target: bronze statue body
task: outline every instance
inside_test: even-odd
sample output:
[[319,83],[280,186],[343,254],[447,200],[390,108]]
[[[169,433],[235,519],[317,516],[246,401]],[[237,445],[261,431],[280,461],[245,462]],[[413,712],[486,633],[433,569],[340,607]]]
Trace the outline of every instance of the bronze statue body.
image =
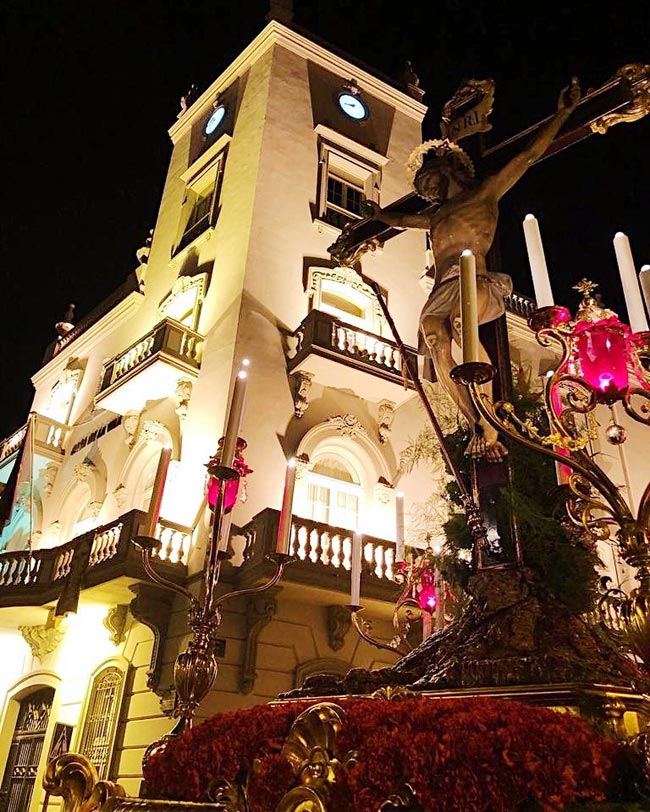
[[[418,214],[386,212],[373,202],[366,203],[368,213],[388,225],[428,230],[434,258],[435,277],[434,286],[421,314],[420,327],[430,353],[439,382],[452,397],[468,421],[472,434],[467,453],[475,458],[484,457],[491,462],[501,462],[508,451],[499,441],[495,430],[480,419],[465,388],[457,386],[449,375],[455,364],[452,355],[452,338],[460,345],[459,257],[463,250],[470,249],[476,257],[479,322],[483,324],[498,318],[505,310],[504,299],[512,290],[511,278],[504,274],[487,272],[486,256],[493,242],[498,221],[498,205],[501,198],[546,151],[580,99],[580,89],[577,79],[573,78],[571,84],[560,93],[557,111],[526,148],[496,173],[480,181],[475,179],[471,161],[464,151],[447,139],[427,142],[414,153],[416,171],[413,180],[415,191],[432,205]],[[486,351],[481,347],[482,360],[489,361]]]

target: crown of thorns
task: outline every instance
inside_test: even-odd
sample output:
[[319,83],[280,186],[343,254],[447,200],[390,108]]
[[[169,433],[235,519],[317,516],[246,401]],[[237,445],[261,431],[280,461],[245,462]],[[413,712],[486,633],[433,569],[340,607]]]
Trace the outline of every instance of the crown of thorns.
[[446,138],[444,139],[433,139],[424,142],[411,153],[407,162],[407,172],[412,183],[417,173],[422,166],[426,155],[431,152],[438,158],[449,158],[457,162],[463,167],[470,177],[474,177],[475,173],[474,165],[468,154],[460,147],[455,143]]

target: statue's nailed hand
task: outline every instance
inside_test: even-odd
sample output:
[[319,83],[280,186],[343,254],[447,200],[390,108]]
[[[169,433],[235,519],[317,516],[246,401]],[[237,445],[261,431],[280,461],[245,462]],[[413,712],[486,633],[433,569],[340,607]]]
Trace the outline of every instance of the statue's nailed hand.
[[574,76],[572,77],[570,85],[564,88],[561,92],[558,101],[558,110],[565,111],[568,115],[576,108],[581,98],[581,90],[578,78]]

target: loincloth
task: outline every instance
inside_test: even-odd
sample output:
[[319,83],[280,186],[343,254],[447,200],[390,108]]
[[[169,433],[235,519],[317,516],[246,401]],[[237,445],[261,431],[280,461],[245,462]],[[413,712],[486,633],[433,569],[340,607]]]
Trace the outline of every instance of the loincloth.
[[[454,311],[458,312],[460,308],[460,285],[459,272],[457,267],[438,284],[432,290],[423,308],[420,318],[421,323],[427,315],[439,319],[450,318]],[[490,272],[478,276],[478,280],[487,278],[489,284],[485,286],[487,290],[487,296],[479,313],[480,323],[485,323],[500,317],[505,311],[504,297],[509,296],[512,292],[513,287],[511,278],[506,274]]]

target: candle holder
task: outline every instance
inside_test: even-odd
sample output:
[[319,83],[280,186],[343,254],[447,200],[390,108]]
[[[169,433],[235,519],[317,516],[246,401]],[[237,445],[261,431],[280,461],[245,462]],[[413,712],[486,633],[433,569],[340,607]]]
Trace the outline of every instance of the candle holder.
[[432,548],[428,547],[417,556],[413,550],[408,561],[397,562],[392,580],[403,588],[395,604],[392,614],[392,623],[396,634],[389,640],[381,640],[373,635],[373,621],[364,615],[365,607],[352,604],[348,606],[354,628],[363,640],[376,648],[389,651],[403,657],[414,649],[409,639],[414,623],[421,618],[423,626],[423,639],[427,638],[431,632],[431,618],[434,612],[440,612],[440,617],[445,618],[443,605],[445,585],[435,565],[435,560]]
[[[645,666],[650,669],[650,482],[646,486],[635,513],[627,503],[618,487],[597,464],[588,449],[595,436],[593,412],[600,403],[611,406],[620,401],[628,415],[637,422],[650,426],[650,379],[644,363],[650,343],[646,332],[634,334],[592,295],[595,284],[583,279],[575,288],[584,295],[575,319],[566,318],[567,308],[549,307],[536,311],[529,323],[542,347],[560,346],[561,356],[556,368],[547,380],[542,397],[541,410],[545,419],[542,424],[519,417],[513,404],[507,401],[493,402],[480,385],[482,376],[471,365],[463,364],[453,370],[454,379],[467,386],[475,407],[483,418],[508,439],[553,459],[570,471],[562,487],[568,518],[594,542],[615,538],[623,560],[636,570],[639,586],[624,600],[619,592],[613,593],[610,610],[617,612],[617,625],[638,637],[640,627],[644,630]],[[613,419],[605,435],[614,444],[625,442],[626,432]]]
[[136,537],[133,541],[141,553],[144,570],[154,583],[187,599],[189,603],[189,624],[192,635],[185,649],[178,654],[174,665],[173,678],[177,699],[173,714],[178,720],[171,732],[149,746],[145,753],[143,764],[173,737],[179,735],[191,727],[196,710],[213,686],[219,670],[214,650],[217,632],[222,622],[222,608],[226,602],[249,595],[258,594],[275,586],[281,579],[286,565],[292,560],[292,556],[276,553],[268,557],[275,563],[275,571],[267,581],[255,587],[232,591],[219,595],[217,591],[220,579],[222,562],[231,557],[221,537],[230,483],[239,483],[241,474],[236,468],[221,465],[219,451],[207,465],[210,481],[214,481],[215,498],[212,523],[201,589],[198,597],[186,588],[169,580],[155,570],[151,562],[152,555],[160,546],[160,540],[146,536]]

